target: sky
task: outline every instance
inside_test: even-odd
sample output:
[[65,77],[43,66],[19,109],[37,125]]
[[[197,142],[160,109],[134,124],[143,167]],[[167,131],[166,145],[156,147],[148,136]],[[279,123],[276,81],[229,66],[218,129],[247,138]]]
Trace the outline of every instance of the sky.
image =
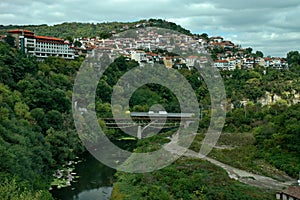
[[285,57],[288,52],[292,50],[300,51],[300,22],[299,18],[300,12],[300,0],[87,0],[1,0],[0,3],[0,24],[5,25],[11,24],[16,25],[43,24],[51,25],[66,22],[111,22],[115,21],[128,22],[137,21],[143,19],[155,18],[164,19],[178,24],[194,33],[206,33],[210,36],[222,36],[226,40],[230,40],[245,47],[252,47],[254,51],[261,50],[265,55]]

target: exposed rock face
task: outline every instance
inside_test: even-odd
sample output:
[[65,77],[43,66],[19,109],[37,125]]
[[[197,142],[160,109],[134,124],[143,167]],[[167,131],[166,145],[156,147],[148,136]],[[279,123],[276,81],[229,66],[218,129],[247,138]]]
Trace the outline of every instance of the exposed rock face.
[[279,101],[286,101],[288,105],[291,105],[296,104],[300,102],[300,93],[296,93],[296,91],[294,90],[291,92],[285,92],[281,95],[275,94],[271,94],[270,92],[266,92],[265,96],[257,100],[258,102],[262,104],[262,106],[269,105],[271,105]]
[[298,93],[296,94],[294,94],[293,104],[296,104],[300,102],[300,94]]
[[[283,101],[281,102],[288,104],[286,105],[291,105],[295,104],[300,103],[300,93],[298,93],[294,90],[291,92],[283,92],[283,95],[273,94],[269,92],[266,92],[265,95],[257,100],[258,103],[261,103],[262,106],[265,106],[275,104],[276,102]],[[246,105],[252,101],[248,100],[239,101],[242,105]],[[231,108],[234,108],[234,106],[235,105],[231,104]]]

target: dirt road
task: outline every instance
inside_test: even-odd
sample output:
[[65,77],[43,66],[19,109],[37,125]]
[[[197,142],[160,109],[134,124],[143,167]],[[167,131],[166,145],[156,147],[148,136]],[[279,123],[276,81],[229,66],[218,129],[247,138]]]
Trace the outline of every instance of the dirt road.
[[194,158],[198,158],[211,162],[211,163],[220,167],[224,169],[228,174],[230,178],[237,180],[243,183],[263,188],[271,189],[276,190],[281,190],[297,182],[288,176],[286,182],[281,182],[276,180],[269,177],[264,176],[255,174],[242,170],[236,168],[220,162],[216,160],[206,156],[204,156],[194,151],[185,149],[177,144],[177,140],[172,139],[171,142],[164,145],[164,148],[170,152],[174,154],[177,154],[182,155],[182,152],[186,152],[183,155],[187,157]]

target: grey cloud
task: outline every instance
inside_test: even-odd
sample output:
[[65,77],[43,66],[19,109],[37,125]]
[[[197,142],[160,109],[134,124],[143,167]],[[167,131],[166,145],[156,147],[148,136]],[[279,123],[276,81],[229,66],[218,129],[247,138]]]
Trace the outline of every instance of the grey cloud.
[[210,2],[215,5],[219,8],[238,9],[244,10],[248,9],[261,10],[267,8],[275,8],[279,9],[288,8],[292,8],[296,6],[294,5],[300,5],[300,2],[297,0],[275,0],[277,1],[271,0],[254,0],[250,1],[240,0],[225,0],[227,1],[221,0],[211,0],[208,2]]
[[104,1],[94,0],[85,1],[81,0],[35,0],[31,1],[17,0],[13,1],[9,0],[2,0],[0,3],[0,23],[5,24],[40,24],[44,23],[51,24],[69,21],[92,22],[115,21],[134,21],[147,18],[160,18],[169,20],[177,23],[193,32],[199,33],[206,32],[216,35],[223,35],[244,46],[251,46],[255,49],[261,48],[267,54],[284,56],[288,50],[300,50],[297,45],[300,41],[300,24],[298,18],[300,11],[300,0],[226,0],[152,0],[108,0]]

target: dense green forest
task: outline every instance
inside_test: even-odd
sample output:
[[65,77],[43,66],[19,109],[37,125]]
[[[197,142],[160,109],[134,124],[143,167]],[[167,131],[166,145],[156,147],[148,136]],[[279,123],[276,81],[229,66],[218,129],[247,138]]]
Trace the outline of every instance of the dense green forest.
[[[37,62],[36,58],[23,54],[19,50],[12,48],[6,43],[0,42],[0,146],[1,150],[0,177],[0,199],[52,199],[48,189],[53,178],[53,172],[67,162],[79,155],[84,149],[78,137],[72,120],[71,103],[73,84],[76,73],[84,59],[80,58],[70,61],[55,57],[50,57],[43,62]],[[231,162],[233,158],[239,159],[239,157],[229,157],[238,153],[245,153],[256,152],[244,158],[243,162],[232,162],[236,166],[252,170],[251,161],[258,159],[263,160],[295,177],[300,170],[299,148],[300,136],[300,104],[290,105],[293,97],[287,92],[293,92],[299,93],[300,69],[299,65],[300,57],[298,52],[290,52],[288,55],[290,67],[284,70],[268,69],[257,67],[252,70],[221,71],[225,85],[228,103],[233,105],[227,107],[227,115],[224,132],[234,135],[236,133],[253,136],[253,143],[243,149],[239,149],[225,152],[212,152],[224,162]],[[173,198],[178,199],[211,199],[216,198],[243,199],[259,199],[255,194],[264,195],[261,199],[271,198],[271,193],[241,184],[228,178],[224,171],[204,161],[183,158],[166,168],[153,173],[140,175],[135,174],[117,173],[117,178],[115,198],[128,199],[136,198],[161,199]],[[96,108],[99,122],[111,139],[115,140],[124,136],[123,132],[106,128],[103,118],[111,116],[110,98],[113,87],[121,76],[127,71],[137,66],[137,62],[120,57],[110,66],[100,81],[97,89]],[[151,84],[139,88],[132,97],[130,102],[132,111],[148,111],[151,106],[158,103],[164,105],[167,111],[179,111],[178,104],[175,96],[168,89]],[[210,116],[210,96],[203,79],[199,78],[200,74],[193,69],[182,68],[178,70],[190,83],[195,91],[198,99],[203,105],[203,119],[200,125],[199,133],[204,133],[209,124]],[[164,137],[173,132],[163,132],[154,137],[131,144],[135,151],[159,148],[160,142],[167,142]],[[282,96],[282,100],[263,107],[257,100],[268,92]],[[192,144],[191,149],[197,150],[201,137]],[[64,37],[68,34],[62,31],[61,35],[49,34],[55,36]],[[240,100],[248,100],[246,105],[241,104]]]
[[42,63],[38,63],[34,57],[30,57],[13,48],[6,44],[1,42],[0,45],[0,146],[1,150],[0,177],[0,199],[51,199],[48,189],[53,178],[52,175],[54,171],[70,160],[74,159],[78,154],[84,150],[79,140],[73,124],[71,112],[71,100],[73,80],[77,70],[80,66],[82,59],[80,59],[69,62],[59,58],[50,58]]

